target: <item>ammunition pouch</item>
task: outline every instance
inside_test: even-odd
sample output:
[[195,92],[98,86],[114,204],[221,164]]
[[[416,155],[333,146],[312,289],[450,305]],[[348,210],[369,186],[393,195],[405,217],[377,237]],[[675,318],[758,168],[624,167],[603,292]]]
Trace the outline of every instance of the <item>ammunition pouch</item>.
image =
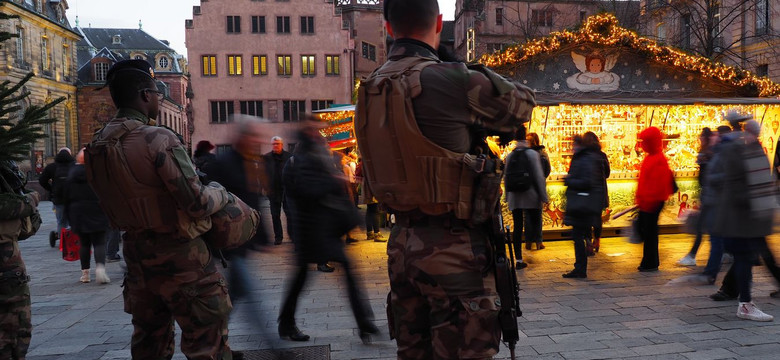
[[30,282],[30,277],[22,271],[7,271],[0,273],[0,284],[5,285],[20,285]]

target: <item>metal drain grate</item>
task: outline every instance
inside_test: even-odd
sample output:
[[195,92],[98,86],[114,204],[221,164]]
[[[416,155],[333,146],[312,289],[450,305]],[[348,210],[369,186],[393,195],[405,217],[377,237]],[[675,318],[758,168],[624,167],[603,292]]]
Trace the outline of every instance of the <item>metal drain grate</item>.
[[321,345],[319,346],[298,347],[296,348],[280,349],[248,350],[242,351],[244,355],[244,360],[330,360],[330,345]]

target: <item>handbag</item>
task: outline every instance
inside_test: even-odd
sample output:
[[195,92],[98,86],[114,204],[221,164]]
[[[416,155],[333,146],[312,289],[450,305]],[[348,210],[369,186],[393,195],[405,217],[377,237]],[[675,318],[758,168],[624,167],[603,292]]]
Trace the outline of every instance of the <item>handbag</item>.
[[571,191],[567,193],[566,212],[578,214],[596,214],[601,213],[602,199],[597,199],[592,193]]
[[74,232],[66,228],[62,228],[60,234],[61,234],[60,249],[62,252],[62,256],[64,260],[69,261],[76,261],[80,260],[80,254],[79,256],[80,246],[80,239],[78,235]]

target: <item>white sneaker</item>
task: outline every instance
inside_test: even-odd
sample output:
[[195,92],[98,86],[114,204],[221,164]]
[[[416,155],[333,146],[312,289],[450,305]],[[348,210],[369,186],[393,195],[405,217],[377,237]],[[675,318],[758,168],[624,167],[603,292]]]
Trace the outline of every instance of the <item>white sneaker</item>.
[[773,321],[773,316],[765,313],[760,310],[751,302],[740,302],[738,306],[737,317],[744,319],[755,321],[759,321],[766,322]]
[[734,263],[733,262],[733,255],[726,253],[725,252],[722,256],[722,264]]
[[80,282],[83,283],[89,283],[90,281],[90,269],[83,269],[82,272],[82,274],[80,278]]
[[696,264],[696,262],[695,257],[690,256],[690,254],[687,255],[678,261],[678,264],[684,266],[695,266]]
[[96,281],[101,284],[105,284],[110,283],[110,279],[106,273],[104,264],[97,264],[95,273],[96,275]]

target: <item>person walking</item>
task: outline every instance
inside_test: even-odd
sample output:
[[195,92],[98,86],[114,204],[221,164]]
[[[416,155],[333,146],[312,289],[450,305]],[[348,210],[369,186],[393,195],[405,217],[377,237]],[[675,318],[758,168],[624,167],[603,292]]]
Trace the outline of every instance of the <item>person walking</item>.
[[211,216],[224,208],[231,200],[231,195],[217,183],[201,184],[187,150],[172,131],[152,125],[158,114],[163,92],[158,90],[152,67],[145,60],[124,60],[114,64],[107,73],[106,79],[112,99],[118,110],[114,118],[98,131],[87,148],[85,162],[87,177],[111,223],[124,232],[123,253],[127,267],[124,283],[124,310],[131,315],[134,329],[130,345],[131,356],[135,359],[167,359],[174,355],[175,321],[181,329],[181,350],[187,358],[199,360],[214,359],[230,360],[232,356],[228,342],[228,316],[232,308],[225,279],[216,269],[216,263],[203,236],[211,227]]
[[[462,63],[440,61],[437,54],[442,26],[437,0],[385,0],[383,9],[388,33],[395,40],[388,54],[388,61],[360,84],[355,121],[355,132],[364,163],[364,172],[378,200],[394,212],[396,224],[393,228],[387,246],[390,287],[388,314],[391,335],[396,339],[398,359],[420,359],[489,358],[498,353],[501,333],[500,324],[495,320],[499,310],[493,261],[488,238],[490,227],[484,220],[493,209],[490,203],[473,213],[476,189],[475,180],[481,172],[496,171],[484,146],[473,146],[483,141],[487,130],[511,134],[523,123],[528,122],[535,103],[534,92],[518,83],[510,81],[481,66],[468,67]],[[484,193],[498,200],[500,189],[497,185]]]
[[57,222],[57,229],[50,234],[50,240],[53,245],[56,238],[59,238],[61,229],[70,227],[64,214],[64,188],[69,172],[75,161],[69,148],[63,147],[58,152],[53,163],[47,165],[44,169],[39,180],[40,185],[49,192],[49,197],[53,205]]
[[[592,233],[589,229],[588,233],[586,251],[589,256],[594,256],[600,249],[600,240],[602,235],[603,227],[602,212],[609,207],[609,196],[607,182],[611,172],[608,156],[602,150],[602,146],[598,137],[595,133],[589,131],[583,134],[583,139],[585,146],[591,148],[598,157],[599,160],[597,168],[601,173],[601,192],[603,195],[601,207],[598,214],[593,217]],[[592,242],[590,240],[592,235]]]
[[593,224],[594,218],[599,216],[602,208],[604,195],[604,177],[601,164],[601,159],[594,144],[589,142],[581,135],[574,135],[573,140],[574,153],[571,162],[569,172],[564,180],[564,184],[567,188],[565,193],[567,203],[563,223],[572,226],[572,235],[575,254],[575,260],[574,269],[561,276],[565,278],[587,278],[587,271],[588,255],[586,249],[586,242],[589,237]]
[[758,321],[773,321],[773,316],[763,312],[753,303],[751,293],[752,269],[755,257],[766,248],[766,236],[771,235],[776,206],[775,185],[771,175],[771,167],[762,146],[758,140],[760,133],[760,126],[751,116],[732,109],[725,114],[724,119],[730,122],[735,130],[744,122],[744,131],[734,131],[726,136],[730,141],[725,142],[719,159],[716,164],[725,175],[721,178],[712,178],[713,185],[719,188],[720,199],[714,210],[713,235],[724,237],[724,249],[734,255],[734,261],[727,277],[736,280],[739,300],[736,316],[743,319]]
[[[521,124],[515,133],[516,147],[506,158],[505,184],[507,205],[512,212],[513,224],[513,242],[517,269],[522,269],[528,266],[523,260],[522,252],[523,240],[523,230],[525,227],[525,241],[529,250],[531,243],[535,243],[538,249],[544,248],[542,241],[542,204],[550,202],[546,189],[546,182],[540,154],[530,149],[526,137],[526,128]],[[523,190],[510,191],[507,183],[513,175],[514,171],[521,170],[528,173],[530,182],[527,187],[523,186]],[[523,167],[524,163],[529,169],[509,169],[513,165]],[[526,159],[516,158],[524,155],[528,161],[520,161]]]
[[359,329],[359,337],[367,344],[379,331],[373,322],[373,313],[345,251],[345,246],[342,238],[361,221],[347,188],[348,183],[341,168],[335,166],[329,149],[318,128],[310,123],[300,129],[298,143],[293,156],[284,168],[283,177],[285,189],[290,195],[290,203],[293,214],[294,227],[293,232],[297,262],[297,268],[290,281],[279,315],[278,333],[281,338],[294,341],[308,341],[311,337],[303,333],[296,325],[295,314],[299,298],[306,281],[309,264],[332,261],[342,264],[347,285],[347,290],[351,308]]
[[357,181],[361,184],[360,189],[360,198],[363,199],[359,202],[366,204],[365,225],[366,223],[366,234],[367,240],[372,240],[375,242],[385,242],[388,240],[380,233],[380,222],[379,203],[372,193],[364,176],[363,169],[363,163],[362,160],[357,163],[355,174]]
[[[546,180],[549,176],[551,172],[551,166],[549,158],[544,145],[541,145],[540,139],[537,133],[531,133],[527,134],[528,147],[539,154],[543,174],[545,181],[545,191],[546,189]],[[540,237],[536,243],[537,250],[544,249],[543,239]],[[543,221],[542,212],[540,212],[537,222],[543,226]],[[532,246],[531,242],[526,242],[526,249],[531,250]]]
[[642,150],[647,154],[641,163],[636,194],[636,202],[639,208],[638,226],[640,238],[643,243],[643,257],[637,269],[641,272],[657,271],[659,266],[658,233],[658,220],[665,201],[673,194],[674,178],[662,149],[662,141],[663,135],[657,127],[649,127],[638,134]]
[[206,140],[202,140],[197,143],[195,151],[193,155],[193,163],[197,169],[202,170],[208,167],[210,162],[216,160],[216,155],[212,151],[216,148],[210,141]]
[[88,183],[84,163],[84,152],[82,148],[76,155],[76,163],[70,170],[64,189],[64,214],[73,231],[79,236],[80,242],[79,252],[81,267],[81,274],[80,283],[90,283],[90,268],[91,252],[94,252],[96,280],[102,284],[110,283],[110,279],[106,273],[105,267],[106,261],[106,233],[110,227],[104,212],[101,208],[97,196]]
[[[717,141],[717,134],[713,133],[709,127],[704,127],[699,137],[700,147],[696,162],[699,167],[698,181],[703,193],[705,188],[705,183],[707,170],[707,166],[713,156],[713,150],[714,146]],[[704,221],[702,220],[706,215],[708,208],[702,200],[699,212],[698,221],[696,225],[696,230],[695,239],[691,249],[685,256],[678,261],[678,264],[685,266],[696,266],[696,256],[702,240],[704,232]],[[703,194],[699,197],[703,197]]]
[[264,160],[266,168],[269,185],[267,191],[267,195],[270,203],[270,207],[274,236],[274,245],[280,245],[283,240],[283,234],[281,218],[282,209],[284,209],[288,237],[292,238],[291,236],[292,222],[289,215],[288,207],[285,203],[285,197],[282,179],[282,169],[291,156],[290,152],[284,150],[284,144],[283,139],[279,136],[275,136],[271,139],[272,143],[272,151],[264,155]]

